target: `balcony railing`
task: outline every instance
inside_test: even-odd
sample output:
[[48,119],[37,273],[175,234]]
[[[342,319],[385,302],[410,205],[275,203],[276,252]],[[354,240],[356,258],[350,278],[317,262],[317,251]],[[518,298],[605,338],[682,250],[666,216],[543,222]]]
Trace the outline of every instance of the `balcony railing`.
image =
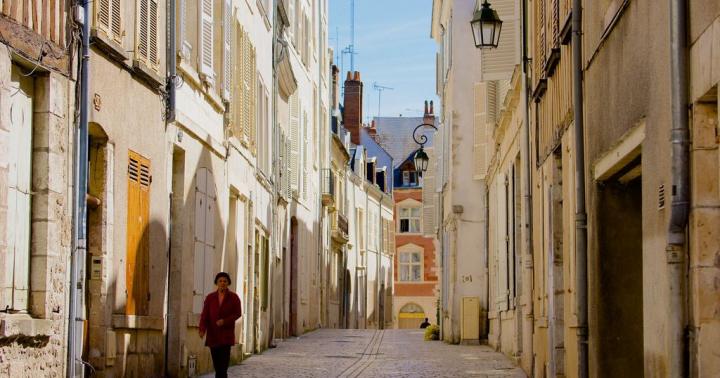
[[332,212],[332,238],[337,242],[343,244],[347,243],[349,240],[349,232],[348,220],[346,216],[338,211]]
[[334,174],[331,169],[322,169],[322,201],[323,205],[331,207],[334,203],[335,197],[335,178]]

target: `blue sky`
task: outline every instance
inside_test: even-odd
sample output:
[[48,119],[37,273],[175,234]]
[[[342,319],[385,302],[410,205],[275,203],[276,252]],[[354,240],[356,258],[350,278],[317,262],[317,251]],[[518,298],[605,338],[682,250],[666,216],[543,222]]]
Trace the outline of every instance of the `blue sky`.
[[[378,91],[373,89],[373,83],[395,89],[382,91],[381,116],[422,116],[424,100],[434,100],[437,114],[439,107],[439,102],[435,94],[435,65],[436,43],[430,37],[430,31],[432,8],[432,0],[355,0],[355,49],[358,54],[355,57],[355,70],[361,71],[361,78],[364,83],[364,106],[363,117],[366,122],[378,115]],[[350,57],[347,53],[341,61],[338,53],[351,43],[350,9],[351,0],[329,0],[330,22],[329,32],[330,44],[335,51],[336,63],[341,69],[341,77],[343,81],[350,68]]]

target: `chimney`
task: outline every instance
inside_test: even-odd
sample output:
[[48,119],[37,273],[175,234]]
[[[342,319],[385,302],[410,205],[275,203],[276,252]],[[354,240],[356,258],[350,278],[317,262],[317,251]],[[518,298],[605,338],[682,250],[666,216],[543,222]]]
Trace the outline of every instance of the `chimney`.
[[363,88],[363,84],[360,80],[360,72],[357,71],[353,72],[348,72],[345,82],[344,99],[344,113],[343,118],[345,127],[351,135],[351,143],[358,145],[360,144],[360,130],[362,126],[362,110]]
[[423,123],[435,125],[435,117],[433,107],[433,103],[432,99],[429,103],[429,109],[428,106],[428,102],[426,99],[425,104],[425,112],[423,118]]

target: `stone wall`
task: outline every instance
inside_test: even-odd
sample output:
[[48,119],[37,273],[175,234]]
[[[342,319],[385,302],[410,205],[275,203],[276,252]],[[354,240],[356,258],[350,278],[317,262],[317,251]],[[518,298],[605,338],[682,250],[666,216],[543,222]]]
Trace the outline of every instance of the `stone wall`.
[[[71,180],[72,157],[70,144],[72,132],[72,113],[67,96],[72,93],[73,85],[65,76],[52,72],[43,72],[39,69],[34,71],[32,158],[30,268],[29,283],[30,290],[28,313],[0,313],[0,376],[34,376],[59,377],[65,374],[66,349],[67,303],[66,287],[71,239],[72,211]],[[11,90],[10,86],[13,63],[5,45],[0,45],[0,80],[3,84],[0,99],[0,264],[7,264],[10,256],[7,247],[7,232],[8,168],[11,157],[8,152],[7,137],[11,123],[10,97],[6,91]],[[31,69],[19,67],[23,74]],[[0,277],[4,283],[8,277]]]

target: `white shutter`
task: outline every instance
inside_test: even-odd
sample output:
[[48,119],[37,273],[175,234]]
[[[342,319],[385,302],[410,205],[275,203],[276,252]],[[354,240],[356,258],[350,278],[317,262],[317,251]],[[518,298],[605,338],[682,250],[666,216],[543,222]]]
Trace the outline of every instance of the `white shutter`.
[[200,53],[200,59],[201,73],[211,78],[213,77],[213,19],[213,0],[201,0],[200,13],[200,31],[199,35]]
[[232,18],[232,4],[230,0],[224,0],[223,15],[223,96],[225,100],[231,100],[232,88],[232,73],[233,69],[232,58],[232,52],[231,48],[233,32],[232,29],[233,25]]
[[205,292],[208,293],[212,291],[214,287],[215,261],[215,231],[214,224],[216,215],[217,201],[213,172],[207,171],[205,192],[207,201],[205,205],[205,252],[204,256],[205,262],[205,277],[204,275]]
[[[8,191],[7,230],[8,252],[11,263],[6,265],[5,272],[11,273],[5,277],[12,277],[13,292],[10,307],[16,310],[27,310],[28,306],[31,211],[31,200],[30,195],[32,174],[32,100],[33,92],[32,79],[21,77],[17,70],[12,70],[12,79],[21,89],[11,99],[11,116],[9,150],[7,155],[10,159],[8,178]],[[8,305],[3,302],[3,308]]]
[[481,178],[485,176],[487,172],[487,166],[489,162],[489,143],[487,130],[489,129],[488,125],[491,121],[488,121],[487,109],[493,106],[487,98],[490,94],[486,87],[491,85],[492,81],[487,83],[476,83],[474,87],[474,159],[474,172],[476,178]]
[[157,0],[148,0],[149,4],[149,11],[148,20],[149,28],[148,43],[149,47],[148,58],[149,64],[155,69],[159,63],[158,46],[158,24],[159,20],[158,9],[158,4]]
[[307,185],[308,185],[307,181],[308,173],[307,167],[309,159],[308,160],[309,153],[308,130],[309,126],[307,113],[303,112],[303,131],[302,129],[303,137],[301,147],[302,165],[302,169],[303,173],[302,178],[302,187],[303,199],[307,199],[308,190]]
[[115,41],[122,44],[122,33],[121,0],[110,0],[110,29],[109,29]]
[[148,44],[149,40],[148,36],[149,32],[149,26],[148,22],[149,18],[148,14],[149,12],[149,4],[150,0],[140,0],[139,2],[138,27],[136,47],[136,51],[137,59],[148,63],[149,50],[149,46]]
[[195,198],[194,250],[194,262],[193,309],[194,313],[201,313],[205,292],[205,255],[206,209],[207,207],[206,182],[207,169],[203,168],[199,168],[196,175]]
[[492,3],[493,8],[497,11],[499,17],[503,22],[498,47],[494,49],[481,50],[481,81],[510,79],[512,75],[515,65],[519,63],[519,57],[517,23],[518,18],[517,11],[516,0],[494,0]]
[[106,32],[106,34],[110,35],[111,15],[111,6],[112,0],[95,0],[95,27],[100,30]]
[[290,103],[290,140],[291,145],[289,157],[290,167],[290,186],[292,191],[298,191],[298,178],[300,165],[299,164],[300,135],[299,114],[299,101],[297,93],[296,93],[291,96]]

